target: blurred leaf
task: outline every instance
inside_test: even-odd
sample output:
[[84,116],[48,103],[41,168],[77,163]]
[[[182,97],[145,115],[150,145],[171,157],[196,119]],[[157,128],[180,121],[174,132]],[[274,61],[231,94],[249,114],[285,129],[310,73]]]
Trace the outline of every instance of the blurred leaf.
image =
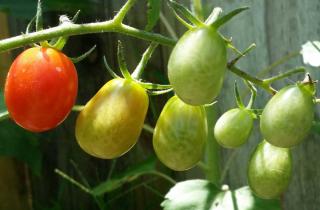
[[110,192],[116,189],[121,187],[124,184],[128,182],[132,181],[136,179],[140,176],[149,172],[151,172],[155,170],[156,164],[156,159],[154,156],[138,164],[131,167],[123,173],[120,174],[104,182],[103,182],[94,188],[93,187],[92,193],[97,196],[99,195],[103,195],[105,193]]
[[214,184],[206,180],[189,180],[177,184],[172,188],[170,190],[165,197],[166,200],[162,202],[161,206],[166,210],[195,210],[193,209],[202,210],[280,210],[280,200],[265,200],[258,198],[252,194],[251,190],[246,186],[233,191],[228,190],[224,191],[219,190]]
[[161,5],[162,1],[160,0],[148,0],[148,4],[147,19],[147,24],[145,28],[146,31],[149,31],[153,29],[153,28],[157,23],[159,19],[160,15]]
[[[39,146],[39,142],[37,139],[37,135],[26,131],[18,126],[9,119],[0,122],[0,156],[7,156],[16,158],[26,163],[30,168],[35,175],[40,175],[41,168],[42,156]],[[4,111],[5,109],[3,93],[0,91],[0,111]]]
[[[43,1],[43,12],[52,11],[75,12],[78,10],[80,10],[84,13],[88,14],[89,13],[95,8],[99,1],[95,0],[67,0],[69,1],[61,0],[47,0]],[[1,0],[0,3],[0,10],[4,10],[7,11],[15,16],[24,18],[28,18],[30,19],[36,14],[37,2],[38,1],[32,0]]]
[[317,134],[320,135],[320,121],[314,121],[311,129],[312,132]]
[[300,52],[303,58],[304,65],[305,64],[315,67],[319,67],[320,65],[320,42],[318,41],[309,41],[302,45],[302,48]]

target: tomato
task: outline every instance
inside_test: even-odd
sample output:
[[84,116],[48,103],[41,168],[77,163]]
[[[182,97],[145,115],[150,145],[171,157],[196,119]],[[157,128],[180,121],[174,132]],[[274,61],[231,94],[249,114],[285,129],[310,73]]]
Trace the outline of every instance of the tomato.
[[193,105],[200,105],[212,103],[217,95],[219,94],[223,81],[227,62],[226,50],[226,46],[225,42],[217,32],[217,31],[208,26],[203,26],[193,29],[192,29],[185,33],[175,46],[170,56],[168,63],[168,75],[170,83],[178,97],[186,103]]
[[221,116],[216,123],[214,130],[214,135],[218,143],[222,146],[228,148],[235,148],[240,146],[244,144],[248,139],[250,134],[253,127],[253,117],[252,113],[244,108],[236,108],[228,111]]
[[163,164],[172,169],[178,171],[186,170],[194,166],[202,157],[207,136],[207,123],[205,111],[202,106],[193,106],[186,104],[176,96],[173,96],[165,105],[156,124],[153,137],[153,146],[157,156]]
[[292,161],[291,152],[289,148],[282,148],[276,147],[270,144],[264,140],[257,147],[250,158],[248,170],[248,179],[249,185],[252,190],[256,194],[260,197],[266,199],[271,199],[279,197],[287,188],[289,184],[292,174]]
[[137,141],[143,127],[145,117],[147,112],[149,100],[145,89],[135,82],[133,81],[118,78],[107,82],[85,106],[77,118],[75,130],[76,138],[80,146],[83,150],[91,155],[99,158],[108,159],[119,157],[128,151]]
[[281,90],[274,96],[271,99],[267,104],[262,114],[260,122],[260,126],[262,134],[267,141],[272,144],[279,147],[291,147],[296,145],[302,141],[308,134],[311,128],[314,117],[314,108],[313,95],[306,89],[301,85],[295,85],[286,87]]
[[67,116],[75,102],[77,94],[78,84],[77,72],[74,65],[68,57],[61,52],[51,48],[35,47],[24,51],[15,59],[10,68],[6,79],[5,88],[5,102],[11,118],[20,126],[30,131],[37,132],[45,131],[53,128],[59,125]]

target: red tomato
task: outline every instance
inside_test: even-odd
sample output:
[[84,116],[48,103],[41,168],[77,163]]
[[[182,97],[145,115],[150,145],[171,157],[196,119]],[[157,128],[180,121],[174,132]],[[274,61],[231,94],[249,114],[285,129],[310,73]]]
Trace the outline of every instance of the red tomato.
[[14,61],[11,66],[8,73],[5,85],[5,101],[11,118],[20,126],[30,131],[37,132],[45,131],[54,128],[64,120],[71,110],[77,96],[78,82],[77,73],[74,65],[68,57],[61,52],[51,48],[35,47],[26,50],[19,55]]

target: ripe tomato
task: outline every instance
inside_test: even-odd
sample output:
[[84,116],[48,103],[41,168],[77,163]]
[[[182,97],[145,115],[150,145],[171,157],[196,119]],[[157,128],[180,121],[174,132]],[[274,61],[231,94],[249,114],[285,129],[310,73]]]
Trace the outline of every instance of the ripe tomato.
[[176,96],[173,96],[166,104],[161,113],[156,125],[153,137],[153,146],[156,153],[161,162],[171,169],[179,171],[186,170],[194,166],[202,157],[207,136],[207,123],[205,111],[202,106],[193,106],[186,104]]
[[271,199],[279,197],[286,189],[288,186],[291,178],[292,172],[292,162],[291,153],[290,149],[286,148],[282,148],[276,147],[270,144],[264,140],[263,142],[259,144],[253,153],[251,157],[249,162],[248,173],[248,179],[249,185],[252,190],[256,194],[260,197],[266,199]]
[[118,78],[107,82],[85,106],[85,107],[80,113],[77,119],[75,128],[76,138],[80,146],[83,150],[91,155],[99,158],[108,159],[119,157],[128,151],[137,141],[143,127],[145,117],[147,112],[149,100],[145,89],[138,84],[136,82]]
[[272,144],[279,147],[291,147],[296,145],[302,141],[308,134],[313,122],[314,116],[314,108],[313,95],[301,85],[294,85],[286,87],[281,90],[274,96],[271,99],[267,104],[262,114],[260,122],[260,126],[262,134],[267,141]]
[[5,85],[5,102],[11,117],[18,125],[30,131],[37,132],[45,131],[53,128],[63,121],[71,110],[77,96],[78,82],[77,73],[75,67],[69,58],[62,53],[52,48],[35,47],[26,50],[17,57],[12,64],[8,73]]
[[168,74],[169,80],[172,85],[175,92],[179,98],[188,104],[195,105],[200,105],[212,103],[217,95],[219,94],[223,81],[227,62],[226,49],[226,44],[217,31],[208,26],[204,26],[194,29],[192,29],[185,33],[175,46],[170,56],[168,64]]
[[214,130],[214,134],[217,141],[221,146],[228,148],[235,148],[240,146],[244,144],[248,139],[252,129],[253,125],[253,115],[247,110],[243,108],[236,108],[228,111],[221,116],[216,123]]

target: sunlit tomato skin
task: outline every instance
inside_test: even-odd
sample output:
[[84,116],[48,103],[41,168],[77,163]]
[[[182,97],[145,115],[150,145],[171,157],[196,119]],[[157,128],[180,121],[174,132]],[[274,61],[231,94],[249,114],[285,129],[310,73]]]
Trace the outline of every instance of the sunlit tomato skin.
[[178,171],[186,170],[194,166],[202,157],[207,135],[207,123],[205,111],[202,106],[193,106],[186,104],[176,96],[173,96],[166,104],[162,111],[155,127],[153,138],[153,146],[157,156],[163,164],[172,169]]
[[291,179],[292,173],[292,161],[291,152],[289,148],[284,148],[276,147],[270,144],[265,140],[257,146],[250,159],[248,170],[248,181],[250,187],[256,195],[264,199],[271,199],[278,198],[287,188]]
[[306,88],[301,85],[294,85],[286,87],[281,90],[274,96],[271,99],[267,104],[262,114],[260,122],[260,127],[262,134],[267,141],[272,144],[279,147],[292,147],[300,143],[308,134],[311,128],[314,117],[314,107],[313,96]]
[[253,126],[253,115],[249,111],[244,108],[236,108],[230,110],[226,112],[218,119],[214,128],[214,135],[218,143],[222,146],[228,148],[235,148],[240,146],[247,142]]
[[185,33],[177,43],[174,48],[170,56],[168,63],[168,75],[170,83],[178,97],[186,103],[193,105],[202,105],[212,103],[217,95],[219,94],[223,81],[227,62],[226,50],[226,46],[225,42],[217,32],[217,31],[207,26],[204,26],[192,29]]
[[75,130],[77,140],[80,146],[84,151],[93,156],[104,159],[110,159],[118,157],[127,152],[137,141],[142,130],[148,107],[149,100],[145,89],[140,86],[136,82],[118,78],[107,82],[85,106],[77,118]]
[[24,51],[15,59],[10,68],[6,79],[4,95],[5,97],[5,102],[11,118],[20,126],[32,132],[42,132],[53,128],[57,126],[66,118],[75,102],[78,88],[78,82],[77,73],[74,65],[68,57],[61,52],[51,48],[35,47]]

